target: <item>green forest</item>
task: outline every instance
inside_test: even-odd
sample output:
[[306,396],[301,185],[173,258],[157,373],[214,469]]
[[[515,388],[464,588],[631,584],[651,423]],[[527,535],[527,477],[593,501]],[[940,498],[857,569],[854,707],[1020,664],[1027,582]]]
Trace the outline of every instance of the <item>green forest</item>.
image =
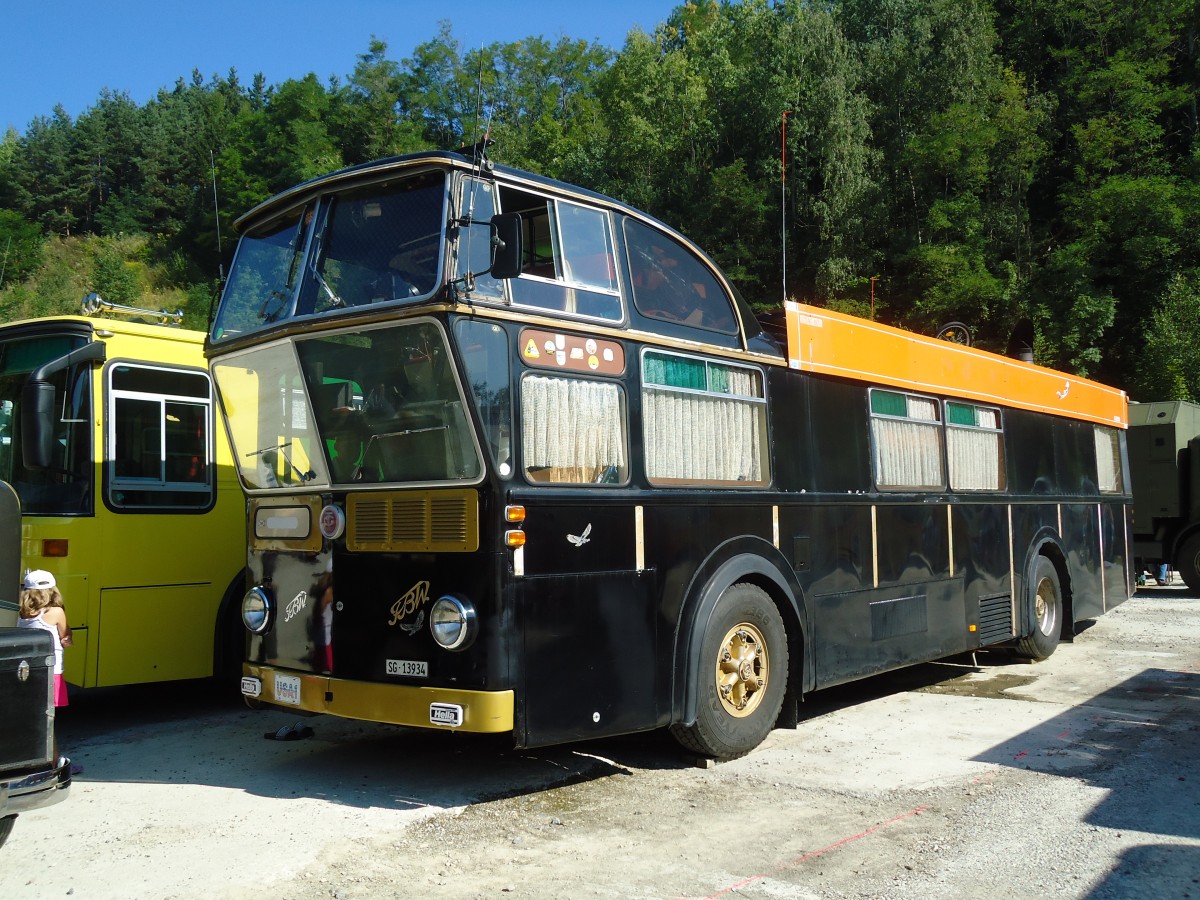
[[106,90],[75,120],[58,106],[0,141],[0,320],[78,311],[81,295],[94,289],[114,303],[184,309],[186,324],[202,329],[237,242],[233,222],[253,205],[297,182],[363,161],[420,150],[454,148],[491,134],[493,160],[598,190],[654,214],[704,246],[759,312],[779,308],[784,296],[869,316],[929,335],[951,320],[968,324],[977,345],[1003,353],[1018,322],[1032,322],[1036,361],[1120,386],[1135,400],[1200,399],[1200,0],[828,0],[697,0],[678,6],[652,35],[633,29],[619,49],[568,37],[538,37],[466,50],[449,25],[406,52],[373,38],[342,77],[266,83],[262,75],[190,73],[139,106],[124,92]]

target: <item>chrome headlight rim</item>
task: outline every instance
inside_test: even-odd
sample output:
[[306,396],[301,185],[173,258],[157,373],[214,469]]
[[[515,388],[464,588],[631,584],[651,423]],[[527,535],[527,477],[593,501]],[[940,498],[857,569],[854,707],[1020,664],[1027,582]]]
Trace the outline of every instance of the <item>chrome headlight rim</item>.
[[243,598],[241,608],[242,621],[245,628],[253,634],[260,635],[264,634],[269,630],[273,617],[273,604],[270,594],[260,586],[254,586],[247,591]]
[[440,596],[430,607],[429,618],[429,630],[436,644],[442,649],[453,651],[461,651],[470,646],[475,639],[478,629],[478,618],[473,604],[464,598],[451,594]]

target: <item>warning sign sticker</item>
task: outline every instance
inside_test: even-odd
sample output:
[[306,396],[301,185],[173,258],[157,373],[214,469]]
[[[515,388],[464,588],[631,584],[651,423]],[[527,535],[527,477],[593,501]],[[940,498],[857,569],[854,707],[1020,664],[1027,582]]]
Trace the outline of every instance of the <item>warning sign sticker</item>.
[[558,369],[617,376],[623,374],[625,367],[624,345],[616,341],[603,340],[562,332],[551,332],[535,329],[524,329],[520,336],[521,355],[526,364],[537,368]]

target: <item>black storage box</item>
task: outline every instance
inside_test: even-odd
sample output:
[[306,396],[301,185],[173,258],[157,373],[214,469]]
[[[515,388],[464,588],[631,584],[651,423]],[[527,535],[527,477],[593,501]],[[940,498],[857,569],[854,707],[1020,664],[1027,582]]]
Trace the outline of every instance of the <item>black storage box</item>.
[[53,687],[54,653],[52,636],[44,630],[28,628],[0,628],[0,776],[26,769],[45,770],[55,763]]

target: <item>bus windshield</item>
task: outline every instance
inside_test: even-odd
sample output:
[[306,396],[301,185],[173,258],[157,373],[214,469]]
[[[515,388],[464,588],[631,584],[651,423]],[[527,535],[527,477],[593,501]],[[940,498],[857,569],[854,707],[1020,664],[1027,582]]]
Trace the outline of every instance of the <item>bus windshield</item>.
[[440,171],[426,171],[385,182],[328,194],[304,207],[295,207],[271,221],[254,226],[242,237],[212,334],[215,342],[296,317],[310,316],[381,303],[408,303],[431,296],[439,284],[446,217],[446,175]]
[[89,365],[69,367],[52,374],[48,380],[54,386],[56,398],[51,465],[44,469],[27,469],[22,458],[20,431],[21,392],[29,374],[35,369],[83,345],[83,337],[64,335],[44,335],[0,342],[0,478],[12,484],[21,499],[22,513],[37,515],[77,515],[91,512],[91,382]]
[[482,465],[443,331],[430,320],[418,320],[398,326],[322,334],[239,353],[214,363],[213,372],[219,385],[243,483],[250,489],[314,487],[336,484],[461,482],[479,480]]

